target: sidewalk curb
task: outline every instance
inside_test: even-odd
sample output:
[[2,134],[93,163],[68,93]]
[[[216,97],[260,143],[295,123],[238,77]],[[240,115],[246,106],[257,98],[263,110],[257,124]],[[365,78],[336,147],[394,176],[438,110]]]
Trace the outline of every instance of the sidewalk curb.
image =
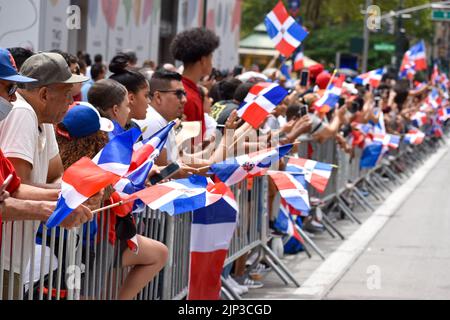
[[[450,150],[448,145],[444,145],[437,153],[433,155],[400,187],[391,194],[384,202],[360,228],[323,262],[300,287],[293,292],[292,299],[306,299],[319,300],[324,298],[328,293],[345,274],[362,254],[369,244],[381,230],[386,223],[398,210],[403,205],[407,198],[426,177],[427,175],[436,165]],[[446,143],[450,142],[447,138]]]

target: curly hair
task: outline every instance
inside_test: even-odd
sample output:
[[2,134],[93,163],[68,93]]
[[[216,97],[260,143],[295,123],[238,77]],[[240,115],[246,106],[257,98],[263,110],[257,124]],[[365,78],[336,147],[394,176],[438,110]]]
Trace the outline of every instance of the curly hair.
[[60,150],[60,154],[63,165],[65,170],[73,164],[79,160],[84,157],[93,158],[108,142],[108,137],[106,133],[99,131],[94,134],[87,137],[76,139],[68,139],[62,135],[57,132],[64,129],[59,123],[57,130],[56,138]]
[[220,43],[220,39],[211,31],[205,28],[193,28],[180,33],[175,37],[170,46],[170,50],[175,59],[181,61],[186,65],[193,64],[200,60],[201,58],[209,55],[217,49]]

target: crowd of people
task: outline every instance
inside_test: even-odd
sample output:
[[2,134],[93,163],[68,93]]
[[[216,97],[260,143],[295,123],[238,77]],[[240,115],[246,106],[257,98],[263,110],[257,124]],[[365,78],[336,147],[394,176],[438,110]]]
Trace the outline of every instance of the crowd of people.
[[[8,249],[13,240],[17,249],[23,247],[23,253],[15,255],[11,270],[3,271],[5,298],[11,272],[17,280],[20,276],[20,258],[29,261],[33,238],[42,237],[42,225],[54,211],[61,188],[61,177],[66,169],[83,157],[93,158],[113,137],[132,128],[139,128],[143,133],[142,140],[150,137],[173,121],[178,120],[176,128],[170,132],[166,146],[156,160],[148,178],[175,162],[182,168],[170,179],[184,178],[194,174],[207,175],[211,165],[237,155],[296,142],[306,143],[333,140],[341,150],[353,157],[355,148],[362,148],[366,140],[374,138],[361,128],[368,124],[375,126],[381,121],[386,133],[401,136],[420,129],[427,135],[439,137],[440,120],[444,122],[438,110],[446,105],[448,97],[448,84],[399,80],[395,73],[386,73],[377,88],[354,84],[351,78],[345,79],[339,104],[324,112],[315,106],[336,76],[319,64],[309,67],[309,83],[302,86],[298,80],[289,88],[279,72],[267,76],[238,67],[232,73],[213,70],[213,55],[221,40],[211,31],[197,28],[178,33],[171,46],[173,57],[183,65],[178,68],[168,62],[157,66],[153,61],[146,61],[140,68],[134,52],[119,53],[106,65],[101,55],[95,55],[93,64],[87,54],[74,55],[58,51],[36,53],[20,48],[0,49],[0,185],[10,176],[8,185],[0,190],[0,222],[24,221],[23,236],[7,228],[1,240]],[[163,243],[138,235],[139,252],[135,252],[127,240],[117,249],[117,239],[129,240],[136,235],[132,204],[113,208],[110,217],[110,230],[98,230],[92,211],[122,199],[112,187],[108,187],[77,208],[62,222],[61,227],[69,229],[91,224],[91,249],[98,245],[98,234],[109,231],[109,243],[102,248],[120,254],[120,267],[132,267],[120,291],[118,299],[132,299],[165,267],[168,257],[168,248]],[[261,82],[273,82],[285,87],[290,93],[270,114],[260,128],[254,128],[238,117],[238,110],[254,85]],[[254,269],[247,269],[249,255],[245,255],[224,269],[224,276],[237,293],[243,294],[250,289],[262,287],[261,274],[269,270],[268,266],[258,263]],[[186,121],[200,123],[199,135],[185,139],[177,136]],[[302,224],[311,232],[322,231],[320,221],[305,216]],[[275,224],[277,212],[271,209],[269,214],[271,232],[280,233]],[[277,192],[274,183],[269,183],[269,207]],[[419,112],[425,121],[417,126],[413,120]],[[281,160],[278,167],[283,170],[285,163]],[[14,287],[15,295],[23,288]],[[433,105],[433,101],[439,101],[438,106]],[[437,97],[429,98],[437,91]],[[10,264],[6,255],[6,267]]]

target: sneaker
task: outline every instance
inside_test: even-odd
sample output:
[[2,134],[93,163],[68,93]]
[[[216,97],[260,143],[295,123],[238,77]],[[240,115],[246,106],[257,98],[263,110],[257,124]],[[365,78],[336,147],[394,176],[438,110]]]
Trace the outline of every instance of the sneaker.
[[256,281],[245,276],[240,279],[237,279],[238,283],[241,285],[245,286],[249,289],[256,289],[261,288],[265,285],[262,282]]
[[228,278],[230,282],[231,283],[237,288],[242,291],[242,294],[244,294],[248,293],[249,289],[245,286],[240,285],[239,283],[235,281],[233,277],[229,276],[229,278]]
[[271,271],[272,269],[271,267],[266,265],[262,263],[259,263],[256,267],[251,270],[249,274],[256,273],[260,274],[263,273],[267,273]]
[[240,296],[241,295],[244,293],[244,290],[239,287],[241,286],[236,286],[232,280],[231,276],[229,276],[229,277],[225,279],[225,281],[227,284],[234,292],[235,293]]

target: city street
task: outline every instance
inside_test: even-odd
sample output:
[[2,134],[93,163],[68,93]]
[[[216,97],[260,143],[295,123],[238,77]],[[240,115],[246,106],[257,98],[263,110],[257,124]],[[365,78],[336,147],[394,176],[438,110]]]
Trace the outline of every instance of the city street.
[[[311,260],[303,253],[296,256],[286,256],[283,260],[296,278],[300,281],[301,287],[296,289],[292,284],[287,286],[271,271],[264,280],[265,288],[251,291],[245,298],[256,299],[433,299],[450,299],[450,276],[448,272],[450,265],[449,239],[450,219],[448,212],[450,201],[446,184],[450,176],[450,154],[446,145],[420,167],[408,181],[393,193],[381,207],[373,214],[358,212],[358,216],[364,221],[362,227],[347,220],[341,220],[336,223],[347,239],[344,243],[338,239],[333,239],[326,233],[315,236],[314,241],[324,252],[327,258],[324,263],[314,252]],[[404,199],[394,199],[398,196],[407,195]],[[374,229],[376,224],[381,230]],[[390,204],[397,208],[391,209]]]

